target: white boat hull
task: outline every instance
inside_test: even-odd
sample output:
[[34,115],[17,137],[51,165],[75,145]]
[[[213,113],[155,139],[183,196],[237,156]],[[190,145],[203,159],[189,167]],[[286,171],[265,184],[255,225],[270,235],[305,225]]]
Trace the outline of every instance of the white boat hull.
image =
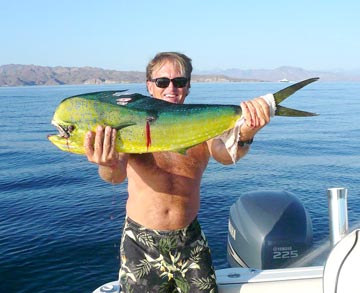
[[318,266],[316,267],[293,268],[264,270],[258,270],[242,268],[230,268],[216,271],[219,292],[226,293],[237,293],[270,292],[283,293],[287,292],[296,293],[322,293],[323,291],[322,281],[323,277],[323,266]]

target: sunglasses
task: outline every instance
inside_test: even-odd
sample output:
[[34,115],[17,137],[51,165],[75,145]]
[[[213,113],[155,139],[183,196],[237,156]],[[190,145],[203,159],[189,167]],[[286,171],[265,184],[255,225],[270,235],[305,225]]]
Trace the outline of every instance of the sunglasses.
[[167,88],[171,82],[173,83],[174,87],[178,88],[182,88],[185,87],[188,81],[189,80],[185,77],[178,77],[171,79],[170,79],[166,77],[161,77],[159,78],[152,79],[149,81],[154,82],[155,82],[156,86],[160,88]]

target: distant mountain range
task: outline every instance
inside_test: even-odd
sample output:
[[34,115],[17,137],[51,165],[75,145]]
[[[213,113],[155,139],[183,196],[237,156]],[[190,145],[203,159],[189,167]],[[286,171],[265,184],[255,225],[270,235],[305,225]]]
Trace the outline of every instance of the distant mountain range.
[[[90,67],[65,67],[59,66],[55,67],[51,67],[32,65],[26,65],[10,64],[0,66],[0,86],[18,86],[53,85],[76,84],[99,84],[132,83],[143,83],[145,80],[145,72],[135,71],[126,71],[108,70],[100,68]],[[224,70],[202,71],[195,72],[192,77],[192,82],[232,82],[255,81],[279,81],[283,79],[291,81],[296,81],[312,77],[320,77],[322,81],[360,81],[360,72],[335,72],[309,71],[301,68],[293,67],[280,67],[272,70],[250,70],[232,69]]]
[[[321,81],[360,81],[360,71],[322,71],[306,70],[301,68],[288,66],[284,66],[274,69],[243,70],[241,69],[213,70],[210,73],[214,73],[241,79],[253,79],[265,81],[279,81],[284,79],[291,81],[297,81],[308,78],[315,77],[320,77]],[[209,74],[210,72],[204,71],[199,72],[205,74]]]

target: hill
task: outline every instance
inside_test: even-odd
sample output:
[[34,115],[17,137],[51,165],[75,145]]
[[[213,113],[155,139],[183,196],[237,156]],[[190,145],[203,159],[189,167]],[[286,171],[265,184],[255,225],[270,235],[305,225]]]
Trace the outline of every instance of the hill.
[[[51,67],[32,65],[9,64],[0,66],[0,86],[22,86],[45,85],[84,84],[140,83],[145,82],[145,73],[138,71],[126,71],[108,70],[100,68],[90,67],[61,67],[63,66]],[[192,82],[232,82],[255,81],[278,81],[284,78],[291,81],[296,81],[311,77],[320,77],[322,81],[360,81],[360,74],[354,74],[343,72],[332,72],[308,71],[301,68],[291,67],[281,67],[271,70],[249,70],[233,69],[202,72],[198,72],[192,76]]]
[[12,64],[0,66],[0,86],[13,86],[36,85],[52,85],[75,84],[92,84],[115,83],[129,83],[144,82],[145,74],[141,72],[131,71],[125,71],[105,70],[100,68],[88,67],[50,67],[31,65],[23,65]]
[[[145,72],[131,71],[126,71],[106,70],[101,68],[89,67],[51,67],[32,65],[26,65],[11,64],[0,66],[0,86],[22,86],[45,85],[83,84],[95,84],[130,83],[143,83],[145,80]],[[234,77],[230,77],[220,74],[216,74],[214,75],[193,75],[191,79],[195,82],[238,82],[244,80]]]
[[[291,81],[297,81],[313,77],[320,77],[320,81],[360,81],[360,72],[340,71],[328,72],[330,71],[322,71],[306,70],[301,68],[288,66],[284,66],[277,68],[273,69],[247,70],[238,69],[216,70],[212,71],[212,73],[222,74],[231,77],[243,79],[254,79],[268,81],[278,81],[284,79]],[[204,71],[201,73],[210,73]]]

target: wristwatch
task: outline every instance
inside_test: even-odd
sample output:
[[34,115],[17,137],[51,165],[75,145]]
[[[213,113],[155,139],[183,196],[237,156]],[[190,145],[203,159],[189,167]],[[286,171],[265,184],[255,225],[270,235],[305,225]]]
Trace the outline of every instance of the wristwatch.
[[238,146],[241,147],[248,145],[251,145],[252,144],[254,139],[252,138],[246,141],[240,141],[239,139],[238,144]]

